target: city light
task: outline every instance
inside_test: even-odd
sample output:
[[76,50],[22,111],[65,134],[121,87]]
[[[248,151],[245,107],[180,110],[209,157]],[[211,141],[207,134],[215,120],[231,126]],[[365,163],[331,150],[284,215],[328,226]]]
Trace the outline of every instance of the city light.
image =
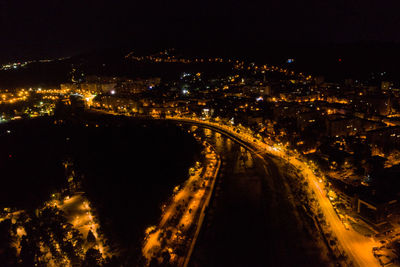
[[[111,141],[117,144],[123,134],[115,129],[142,127],[147,131],[140,139],[151,135],[161,125],[171,126],[171,132],[166,132],[161,143],[170,144],[171,135],[177,131],[182,141],[192,140],[197,146],[185,146],[186,156],[197,152],[182,172],[185,179],[167,187],[168,197],[158,203],[160,217],[146,222],[147,226],[137,230],[139,239],[131,242],[142,243],[128,256],[144,265],[187,266],[190,260],[197,260],[203,250],[217,250],[208,233],[222,227],[213,225],[234,201],[254,199],[254,212],[268,215],[267,208],[282,205],[282,214],[273,213],[277,222],[299,224],[299,231],[313,237],[306,241],[317,248],[303,251],[306,256],[310,251],[335,266],[380,266],[397,263],[400,253],[399,199],[400,151],[400,91],[398,82],[389,80],[390,72],[382,71],[368,73],[372,77],[334,81],[317,73],[313,74],[297,71],[299,59],[282,57],[281,65],[259,64],[262,59],[252,61],[209,56],[186,56],[169,49],[148,55],[131,52],[123,59],[125,65],[154,67],[151,78],[125,75],[101,76],[85,73],[86,63],[75,64],[64,74],[72,76],[58,86],[41,83],[26,82],[28,89],[16,87],[2,89],[0,95],[0,117],[4,164],[0,166],[13,167],[13,172],[29,167],[35,156],[23,159],[30,146],[19,147],[18,138],[31,132],[30,125],[48,123],[54,131],[54,138],[61,141],[65,155],[53,159],[77,157],[76,144],[92,154],[93,146],[105,147]],[[93,180],[92,174],[86,174],[83,163],[72,171],[70,163],[62,161],[57,166],[64,166],[66,178],[62,185],[52,186],[45,194],[46,201],[28,211],[13,206],[0,208],[0,223],[10,220],[10,242],[16,261],[22,263],[26,244],[35,240],[40,255],[33,260],[37,265],[70,266],[82,264],[88,251],[95,253],[102,263],[127,258],[128,249],[119,247],[108,227],[109,222],[101,217],[103,210],[91,196],[93,188],[85,188],[87,181],[77,179],[78,174]],[[55,61],[10,62],[1,66],[0,71],[14,74],[37,64]],[[48,233],[32,238],[29,222],[38,229],[47,223],[43,218],[62,220],[52,224]],[[246,257],[251,257],[244,247],[256,251],[263,241],[238,244]],[[136,173],[135,162],[129,157],[126,162],[132,162],[132,173],[125,173],[127,179],[150,179]],[[147,174],[159,167],[153,158],[159,152],[150,150],[145,156],[153,163]],[[134,211],[127,208],[121,213],[130,219],[147,215]],[[171,76],[155,71],[166,66],[175,72]],[[70,129],[80,129],[90,134],[90,138],[83,138]],[[44,177],[52,162],[44,160],[42,169]],[[260,233],[271,231],[268,219]],[[235,229],[231,236],[247,233],[244,229]],[[233,192],[227,192],[234,182],[241,185]],[[243,221],[243,228],[251,226],[251,218]],[[102,139],[102,134],[110,130],[114,134]],[[237,217],[246,217],[244,212],[238,209]],[[168,147],[171,157],[178,149]],[[126,146],[128,154],[139,152]],[[272,236],[270,242],[281,244]],[[109,179],[119,174],[117,169]],[[132,219],[132,229],[138,223]],[[287,201],[291,208],[283,207]],[[76,255],[67,254],[72,249]]]

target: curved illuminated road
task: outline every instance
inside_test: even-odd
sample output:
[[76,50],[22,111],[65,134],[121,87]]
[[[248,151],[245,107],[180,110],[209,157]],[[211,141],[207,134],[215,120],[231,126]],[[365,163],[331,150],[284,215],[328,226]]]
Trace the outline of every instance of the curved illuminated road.
[[[377,242],[352,230],[346,230],[335,212],[324,191],[323,186],[304,161],[286,152],[269,148],[265,149],[266,145],[255,144],[245,134],[233,134],[224,126],[195,120],[184,120],[180,121],[211,129],[209,137],[223,158],[224,164],[219,178],[220,183],[208,218],[205,222],[204,229],[191,262],[191,266],[327,266],[329,262],[333,262],[327,256],[327,248],[321,244],[317,231],[313,225],[296,205],[301,205],[300,201],[293,201],[290,189],[286,182],[285,165],[280,163],[278,168],[271,159],[271,154],[290,160],[290,164],[308,180],[325,217],[341,246],[355,266],[381,266],[371,251],[373,246],[377,246]],[[220,134],[220,140],[218,145],[218,137],[212,137],[216,131]]]
[[[319,183],[309,164],[295,152],[259,142],[253,142],[253,138],[248,135],[233,133],[231,127],[196,119],[171,117],[166,120],[189,125],[196,125],[205,131],[202,135],[207,138],[209,143],[213,144],[217,151],[222,157],[223,164],[219,176],[215,194],[191,259],[189,266],[333,266],[332,260],[328,258],[328,250],[321,242],[318,231],[307,215],[298,207],[303,203],[294,200],[286,181],[288,166],[306,178],[310,189],[315,193],[315,197],[324,216],[339,244],[335,249],[345,252],[354,266],[381,266],[372,253],[372,248],[380,244],[376,240],[363,236],[352,229],[346,230],[333,208],[326,195],[323,183]],[[281,164],[287,160],[291,164]],[[278,160],[272,160],[274,154]]]
[[[293,202],[290,190],[286,183],[285,179],[271,159],[259,153],[242,141],[217,129],[210,130],[198,123],[199,128],[195,131],[213,145],[222,158],[222,165],[217,182],[216,190],[191,259],[189,266],[328,266],[329,259],[321,256],[325,248],[317,241],[318,233],[313,224],[310,224]],[[192,126],[185,126],[189,129],[194,130]]]

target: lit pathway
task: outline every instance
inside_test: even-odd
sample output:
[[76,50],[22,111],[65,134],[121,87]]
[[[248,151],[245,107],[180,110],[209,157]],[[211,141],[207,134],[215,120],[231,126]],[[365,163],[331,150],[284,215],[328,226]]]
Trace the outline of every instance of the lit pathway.
[[[176,187],[172,198],[169,204],[165,206],[158,227],[153,226],[146,229],[146,237],[142,249],[142,253],[149,263],[151,259],[157,258],[160,263],[163,259],[159,258],[160,253],[168,252],[171,258],[170,261],[178,266],[183,266],[187,263],[203,220],[205,207],[207,206],[213,189],[215,179],[219,168],[220,162],[215,152],[208,147],[206,150],[206,159],[203,167],[199,168],[184,184],[180,189]],[[176,254],[176,249],[181,246],[186,247],[187,252],[184,256]],[[170,235],[166,236],[169,231]]]
[[[99,236],[98,232],[99,224],[95,223],[89,203],[89,201],[81,194],[76,194],[71,197],[67,197],[61,206],[57,200],[57,202],[53,201],[52,204],[55,204],[64,212],[67,219],[73,226],[76,229],[80,232],[85,240],[88,234],[89,230],[91,230],[96,239],[95,247],[104,255],[102,257],[111,256],[106,249],[105,242],[101,236]],[[87,249],[88,249],[90,245],[86,243]]]

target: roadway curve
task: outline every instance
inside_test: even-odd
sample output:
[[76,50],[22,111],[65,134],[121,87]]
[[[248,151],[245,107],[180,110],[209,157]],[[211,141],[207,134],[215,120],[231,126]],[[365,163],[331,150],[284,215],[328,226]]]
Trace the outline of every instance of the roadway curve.
[[[191,261],[191,266],[327,266],[329,261],[326,248],[320,245],[318,232],[296,206],[300,201],[294,201],[285,179],[286,173],[277,167],[271,159],[271,155],[256,149],[251,143],[238,138],[222,128],[200,121],[196,122],[192,120],[169,118],[170,121],[211,129],[214,136],[216,132],[222,134],[223,145],[216,144],[216,139],[208,141],[216,147],[224,162],[219,175],[216,196],[213,200],[209,215],[206,219]],[[371,251],[372,247],[378,244],[371,238],[366,238],[352,230],[345,230],[323,190],[310,170],[300,170],[305,164],[300,160],[290,156],[291,163],[309,179],[310,185],[314,191],[327,221],[342,247],[356,266],[380,266],[379,262],[373,256]],[[251,168],[242,167],[242,149],[244,149],[253,163]],[[227,145],[230,142],[234,144]]]
[[195,248],[189,266],[328,266],[330,259],[326,257],[326,249],[322,244],[315,228],[294,203],[290,189],[286,183],[285,174],[280,171],[272,159],[254,149],[251,145],[237,138],[230,133],[213,126],[204,124],[184,121],[175,121],[186,124],[201,127],[196,131],[210,142],[222,157],[222,165],[217,181],[216,190],[214,195]]
[[[301,205],[300,201],[294,202],[285,178],[286,172],[281,172],[271,159],[271,155],[264,152],[257,151],[257,148],[249,142],[243,140],[220,127],[214,126],[207,123],[186,121],[181,122],[189,123],[211,129],[222,134],[227,138],[234,141],[239,145],[248,150],[255,162],[259,161],[257,169],[265,169],[264,175],[259,171],[257,175],[261,182],[261,186],[262,198],[268,203],[263,205],[264,213],[271,212],[265,225],[266,231],[273,230],[272,239],[265,236],[266,240],[270,241],[275,243],[273,247],[262,251],[261,255],[274,251],[269,257],[271,262],[264,264],[258,264],[258,261],[249,265],[232,262],[231,266],[291,266],[291,260],[301,254],[306,255],[316,247],[309,244],[305,246],[301,245],[294,247],[290,246],[291,238],[296,241],[296,229],[282,229],[282,223],[302,225],[297,231],[297,242],[301,242],[305,238],[310,238],[304,235],[305,230],[310,229],[311,225],[306,223],[306,216],[301,216],[301,209],[296,209],[296,203]],[[304,168],[305,164],[292,156],[288,156],[291,162],[296,169],[303,168],[302,174],[309,180],[309,183],[314,192],[327,221],[331,226],[332,230],[336,235],[340,244],[352,261],[355,266],[380,266],[378,260],[373,256],[371,251],[372,247],[377,246],[377,242],[358,233],[353,230],[345,230],[342,223],[336,214],[323,189],[323,185],[318,183],[310,169]],[[304,264],[309,266],[320,265],[309,260],[318,259],[315,252],[313,257],[307,257],[309,262]],[[303,265],[302,256],[299,261],[293,263],[297,265]],[[287,230],[291,230],[295,235],[289,235],[284,232]],[[214,266],[225,266],[222,261]],[[282,262],[277,259],[283,256],[291,259],[284,258]],[[254,188],[250,188],[248,194],[253,193]],[[247,209],[253,210],[250,202]],[[223,150],[219,152],[223,155],[227,152]],[[235,175],[234,171],[226,174],[230,175]],[[326,250],[326,248],[319,246],[321,250]],[[280,221],[274,225],[273,222],[277,220]],[[231,178],[227,177],[221,180],[227,180]],[[229,206],[230,199],[226,199],[227,202]],[[202,264],[196,265],[192,266],[206,266]],[[217,213],[224,213],[223,209]],[[314,229],[314,236],[318,232]],[[235,161],[235,158],[231,158],[230,161]],[[318,260],[326,261],[326,258]],[[243,175],[240,179],[245,179]],[[232,191],[233,196],[236,191]],[[247,243],[245,249],[249,247]],[[283,157],[287,156],[280,153]],[[241,254],[240,250],[236,253]],[[238,229],[244,229],[236,228],[236,234]],[[247,176],[247,169],[245,172]]]

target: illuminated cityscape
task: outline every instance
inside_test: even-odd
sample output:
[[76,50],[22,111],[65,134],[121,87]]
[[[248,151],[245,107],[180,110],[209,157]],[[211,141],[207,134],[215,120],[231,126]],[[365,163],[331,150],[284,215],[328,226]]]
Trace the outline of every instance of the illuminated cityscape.
[[361,267],[400,266],[400,71],[398,3],[337,1],[333,3],[316,1],[210,2],[201,3],[109,1],[85,2],[74,0],[63,3],[4,0],[0,5],[0,24],[4,30],[0,52],[0,267],[66,266],[77,267],[172,267],[357,266]]

